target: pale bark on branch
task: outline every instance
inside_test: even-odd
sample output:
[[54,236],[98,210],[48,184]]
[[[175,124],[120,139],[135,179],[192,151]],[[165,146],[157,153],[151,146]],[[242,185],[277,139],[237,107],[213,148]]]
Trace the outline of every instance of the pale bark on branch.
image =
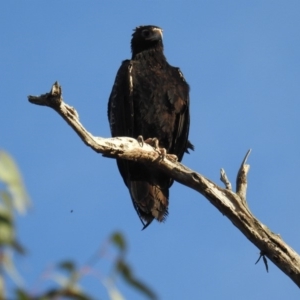
[[85,129],[79,121],[78,115],[75,109],[63,102],[61,86],[55,81],[50,92],[39,96],[28,96],[28,100],[34,104],[46,106],[53,108],[74,130],[86,145],[90,147],[95,151],[102,154],[107,157],[117,158],[141,162],[160,169],[180,183],[197,191],[201,194],[236,226],[255,246],[259,248],[266,264],[265,256],[268,258],[300,287],[300,256],[288,245],[283,240],[279,235],[274,233],[258,220],[249,210],[246,199],[247,181],[247,174],[249,170],[249,165],[245,163],[250,152],[250,149],[244,159],[238,172],[236,181],[237,191],[232,191],[231,184],[228,179],[224,170],[221,170],[221,181],[225,184],[226,188],[222,188],[202,175],[188,168],[182,164],[168,159],[168,156],[162,160],[161,154],[148,144],[140,145],[137,140],[127,137],[103,138],[94,136]]

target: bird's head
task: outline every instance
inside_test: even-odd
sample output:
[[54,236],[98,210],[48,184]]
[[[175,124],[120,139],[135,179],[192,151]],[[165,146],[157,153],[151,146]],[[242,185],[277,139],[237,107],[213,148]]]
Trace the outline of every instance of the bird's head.
[[146,25],[148,26],[141,26],[137,27],[134,29],[134,33],[132,34],[131,47],[133,57],[137,54],[143,51],[153,49],[163,50],[163,45],[162,41],[163,37],[163,31],[160,27],[151,25]]

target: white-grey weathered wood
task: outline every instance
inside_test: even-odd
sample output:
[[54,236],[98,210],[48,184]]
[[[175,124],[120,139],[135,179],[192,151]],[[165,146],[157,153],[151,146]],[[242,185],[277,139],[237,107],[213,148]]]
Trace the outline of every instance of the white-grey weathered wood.
[[135,139],[127,137],[104,138],[100,137],[95,137],[85,129],[79,121],[79,117],[75,109],[64,103],[61,96],[61,86],[56,82],[52,87],[50,92],[40,96],[28,96],[29,101],[34,104],[48,106],[52,108],[61,115],[64,119],[75,131],[79,135],[83,142],[95,151],[108,157],[124,159],[141,162],[158,168],[162,170],[177,181],[197,191],[201,194],[224,215],[256,246],[260,249],[261,254],[267,257],[300,287],[300,257],[291,247],[284,242],[280,236],[272,232],[263,224],[257,219],[253,215],[248,208],[246,200],[247,178],[249,167],[246,163],[247,158],[250,152],[247,153],[241,165],[237,178],[237,191],[235,194],[231,189],[231,185],[227,178],[223,176],[222,180],[228,188],[224,189],[202,175],[186,167],[180,163],[169,160],[168,158],[162,159],[159,153],[149,145],[145,143],[142,148]]

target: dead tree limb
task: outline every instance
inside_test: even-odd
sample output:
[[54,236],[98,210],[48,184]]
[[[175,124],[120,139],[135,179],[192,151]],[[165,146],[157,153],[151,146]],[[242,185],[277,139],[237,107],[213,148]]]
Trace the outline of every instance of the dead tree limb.
[[79,117],[76,110],[63,102],[61,86],[55,81],[50,92],[39,96],[28,96],[28,100],[34,104],[46,106],[53,108],[74,130],[86,145],[90,147],[95,151],[102,154],[107,157],[117,158],[142,162],[162,170],[177,181],[197,191],[201,194],[236,226],[254,245],[260,249],[261,256],[268,258],[300,287],[300,256],[288,245],[283,241],[281,237],[270,230],[256,218],[253,215],[248,208],[246,199],[247,179],[247,174],[250,168],[246,163],[250,150],[246,155],[238,172],[237,179],[237,188],[236,193],[232,191],[230,183],[224,170],[221,170],[221,180],[226,185],[225,189],[220,187],[216,184],[202,175],[186,167],[180,163],[161,158],[160,154],[153,148],[149,145],[145,144],[141,147],[136,139],[125,137],[105,138],[95,137],[85,129],[79,121]]

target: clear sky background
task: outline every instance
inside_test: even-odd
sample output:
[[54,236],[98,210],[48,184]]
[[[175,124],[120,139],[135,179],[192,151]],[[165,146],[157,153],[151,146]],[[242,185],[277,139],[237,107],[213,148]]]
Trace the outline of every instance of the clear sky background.
[[[28,255],[17,259],[19,268],[29,290],[36,291],[46,286],[42,278],[46,268],[68,257],[82,266],[113,231],[120,230],[129,242],[128,259],[138,277],[154,289],[163,300],[174,299],[299,299],[299,288],[270,261],[268,274],[262,262],[254,266],[260,252],[242,234],[201,195],[177,183],[171,187],[169,217],[163,225],[155,222],[144,231],[133,207],[127,190],[119,174],[114,160],[101,157],[85,146],[67,124],[49,108],[34,106],[27,101],[27,96],[46,93],[57,79],[62,86],[65,102],[75,107],[84,126],[96,136],[110,137],[107,116],[107,101],[118,69],[122,60],[130,58],[130,41],[133,28],[139,25],[158,25],[164,29],[165,54],[170,64],[180,67],[191,88],[191,122],[190,139],[197,150],[183,158],[184,164],[220,184],[218,171],[223,167],[234,185],[238,168],[247,150],[252,147],[247,200],[254,215],[273,231],[279,234],[292,247],[300,253],[300,200],[299,196],[300,134],[300,1],[123,1],[7,1],[0,4],[0,88],[1,92],[0,113],[0,146],[15,158],[22,172],[33,206],[28,215],[18,218],[19,239],[28,248]],[[97,299],[107,299],[107,295],[98,278],[90,275],[81,282],[83,287]],[[145,299],[119,281],[118,286],[127,299]],[[101,273],[106,266],[100,262],[94,267]]]

